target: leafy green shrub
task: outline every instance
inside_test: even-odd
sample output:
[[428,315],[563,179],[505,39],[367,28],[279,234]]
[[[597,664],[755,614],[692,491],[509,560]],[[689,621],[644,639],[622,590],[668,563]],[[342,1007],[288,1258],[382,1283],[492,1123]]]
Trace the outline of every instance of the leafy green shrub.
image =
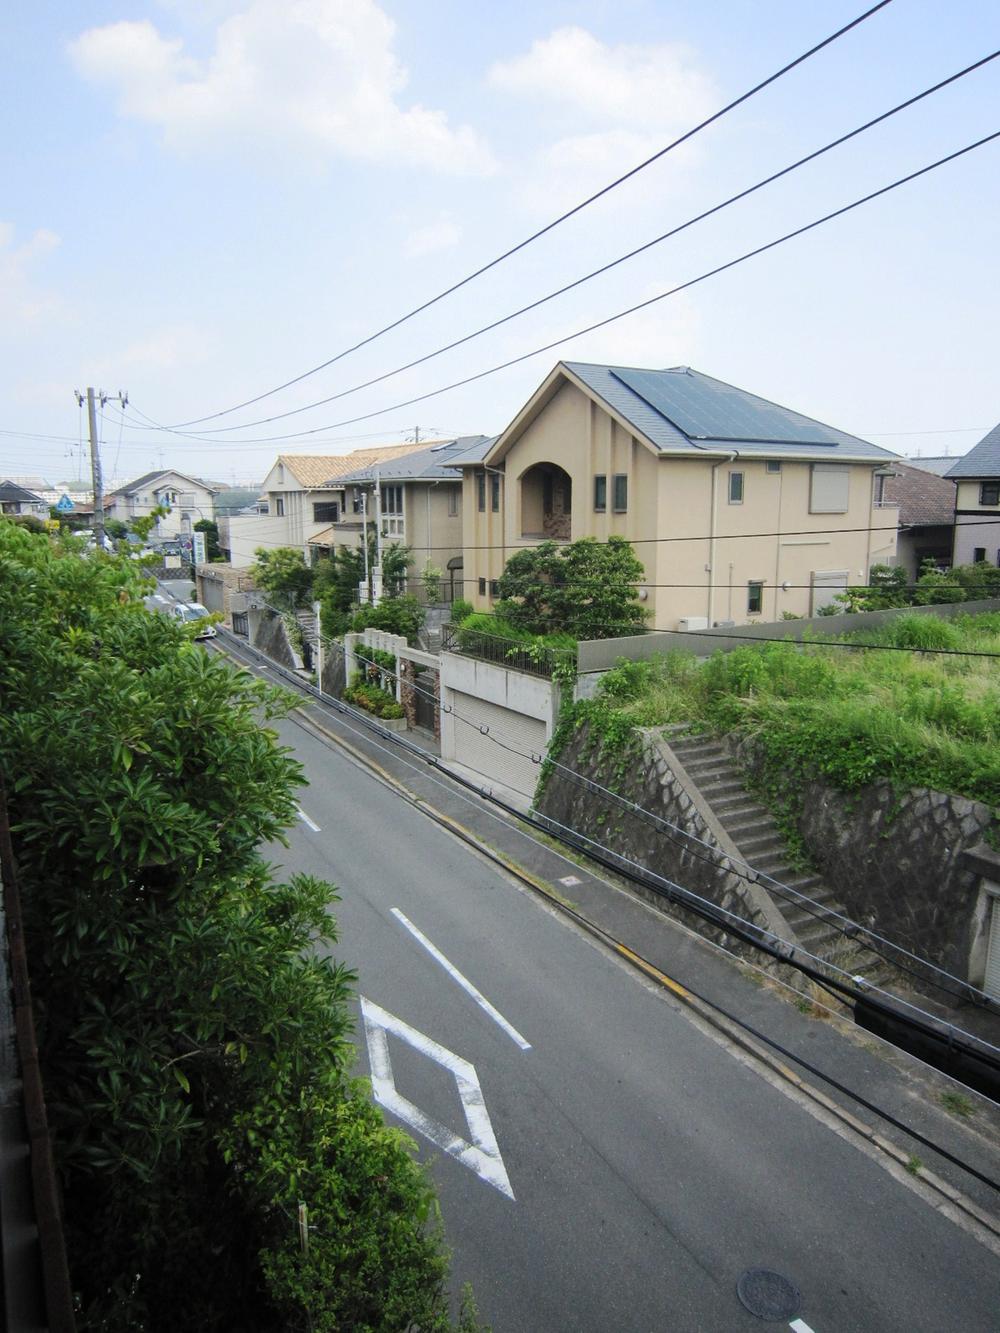
[[366,680],[359,671],[353,677],[343,696],[348,701],[382,719],[398,719],[405,715],[402,707],[392,695]]
[[650,613],[639,604],[638,593],[646,573],[628,541],[616,536],[603,543],[589,537],[563,546],[549,540],[515,553],[508,561],[498,583],[499,601],[495,604],[498,615],[519,628],[537,634],[565,632],[576,640],[607,638],[642,633]]
[[367,604],[360,607],[352,614],[349,624],[350,629],[355,632],[371,627],[404,636],[410,644],[414,642],[424,622],[426,611],[416,597],[408,595],[386,597],[376,605]]
[[962,643],[962,632],[951,622],[934,615],[918,615],[908,614],[893,620],[879,633],[873,636],[869,633],[864,634],[864,638],[890,647],[934,650],[947,649],[958,650]]
[[451,611],[450,613],[451,623],[458,624],[474,612],[473,604],[469,601],[463,598],[456,598],[451,604]]

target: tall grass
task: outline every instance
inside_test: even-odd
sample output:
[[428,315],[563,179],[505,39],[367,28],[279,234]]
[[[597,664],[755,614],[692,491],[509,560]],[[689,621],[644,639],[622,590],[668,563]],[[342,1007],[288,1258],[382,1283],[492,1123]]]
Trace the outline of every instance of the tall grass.
[[[847,790],[883,778],[900,788],[926,785],[1000,807],[1000,614],[944,620],[926,616],[904,616],[864,638],[871,649],[785,643],[743,647],[701,663],[679,652],[645,662],[621,664],[604,678],[599,697],[635,725],[649,727],[683,722],[714,732],[734,731],[757,737],[771,767],[820,773]],[[997,658],[961,656],[962,650],[997,654]],[[930,651],[944,648],[956,655],[930,656]]]

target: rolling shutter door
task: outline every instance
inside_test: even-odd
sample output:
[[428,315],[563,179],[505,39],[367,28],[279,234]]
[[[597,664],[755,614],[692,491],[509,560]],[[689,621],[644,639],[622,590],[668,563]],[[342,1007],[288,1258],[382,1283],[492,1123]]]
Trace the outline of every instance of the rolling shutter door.
[[[541,768],[530,759],[531,753],[544,755],[546,747],[545,725],[542,721],[458,691],[452,691],[452,702],[455,715],[455,758],[457,762],[482,774],[485,778],[514,790],[527,800],[532,801]],[[481,727],[489,728],[489,734],[482,734]]]
[[986,972],[983,989],[992,999],[1000,1001],[1000,897],[991,896],[989,900],[991,907],[990,931],[988,940]]

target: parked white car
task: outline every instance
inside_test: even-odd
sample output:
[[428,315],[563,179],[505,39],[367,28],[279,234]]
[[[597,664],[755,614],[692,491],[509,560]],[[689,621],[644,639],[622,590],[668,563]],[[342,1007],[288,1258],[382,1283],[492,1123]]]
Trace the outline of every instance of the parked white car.
[[194,636],[197,639],[206,639],[216,637],[216,627],[210,622],[211,612],[203,605],[197,602],[177,603],[172,609],[172,614],[183,623],[202,622]]

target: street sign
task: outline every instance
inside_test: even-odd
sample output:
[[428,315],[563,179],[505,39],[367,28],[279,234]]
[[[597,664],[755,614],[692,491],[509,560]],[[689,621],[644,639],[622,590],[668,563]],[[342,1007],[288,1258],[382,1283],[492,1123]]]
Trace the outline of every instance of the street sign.
[[59,513],[69,513],[75,510],[75,504],[65,492],[56,503],[55,508]]
[[195,564],[202,564],[206,563],[206,535],[203,531],[193,532],[193,558]]

